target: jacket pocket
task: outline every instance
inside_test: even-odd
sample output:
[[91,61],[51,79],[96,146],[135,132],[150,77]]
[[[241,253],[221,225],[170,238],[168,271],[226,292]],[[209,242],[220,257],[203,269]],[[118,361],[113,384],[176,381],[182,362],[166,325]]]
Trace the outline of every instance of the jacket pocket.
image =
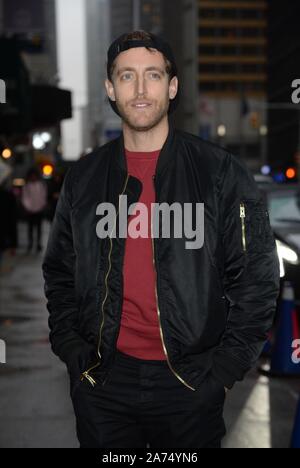
[[241,241],[242,249],[245,254],[249,253],[264,253],[272,251],[275,247],[275,240],[270,223],[268,211],[263,200],[256,200],[245,199],[240,202],[240,213],[241,235]]

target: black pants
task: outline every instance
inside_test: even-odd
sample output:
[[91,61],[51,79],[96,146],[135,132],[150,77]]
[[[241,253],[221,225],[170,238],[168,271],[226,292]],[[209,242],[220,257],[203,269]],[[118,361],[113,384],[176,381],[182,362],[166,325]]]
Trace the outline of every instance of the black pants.
[[124,354],[118,351],[113,368],[105,385],[98,383],[94,388],[86,379],[79,383],[71,384],[71,394],[76,417],[77,433],[81,448],[148,448],[216,448],[220,448],[222,439],[226,432],[223,417],[223,410],[225,395],[225,391],[221,383],[210,375],[198,390],[193,391],[182,384],[173,374],[165,361],[150,361],[138,359]]
[[28,249],[32,249],[34,240],[34,231],[36,231],[37,243],[37,248],[41,248],[42,223],[43,215],[42,213],[29,213],[28,215],[27,213],[28,233]]

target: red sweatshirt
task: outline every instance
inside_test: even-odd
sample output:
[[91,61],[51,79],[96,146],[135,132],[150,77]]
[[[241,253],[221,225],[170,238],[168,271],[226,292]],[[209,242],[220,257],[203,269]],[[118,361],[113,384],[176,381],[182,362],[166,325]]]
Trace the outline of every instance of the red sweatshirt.
[[[153,262],[153,254],[151,234],[151,203],[155,203],[155,192],[152,178],[155,173],[156,166],[160,151],[150,152],[130,152],[126,150],[128,173],[142,181],[143,189],[139,201],[147,206],[148,212],[148,238],[139,237],[133,240],[128,234],[126,242],[123,273],[124,281],[124,291],[120,333],[117,342],[117,350],[141,359],[152,360],[166,360],[162,345],[158,317],[155,292],[156,274]],[[128,228],[132,219],[139,215],[139,211],[136,215],[129,216]]]

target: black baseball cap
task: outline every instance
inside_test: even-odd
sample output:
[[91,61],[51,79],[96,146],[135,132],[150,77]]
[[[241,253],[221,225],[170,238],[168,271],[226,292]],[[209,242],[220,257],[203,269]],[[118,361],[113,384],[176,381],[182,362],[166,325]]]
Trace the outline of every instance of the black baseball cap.
[[[171,47],[168,42],[161,37],[147,32],[149,39],[142,40],[136,39],[127,40],[128,33],[122,35],[113,42],[108,49],[107,58],[107,77],[111,82],[111,75],[110,71],[113,64],[118,55],[123,52],[132,48],[141,47],[147,47],[155,49],[161,52],[170,63],[171,65],[171,78],[177,76],[178,72],[173,52]],[[179,103],[179,86],[178,91],[174,99],[170,100],[170,103],[168,113],[170,114],[175,111]],[[112,109],[120,116],[116,103],[116,102],[108,98]]]

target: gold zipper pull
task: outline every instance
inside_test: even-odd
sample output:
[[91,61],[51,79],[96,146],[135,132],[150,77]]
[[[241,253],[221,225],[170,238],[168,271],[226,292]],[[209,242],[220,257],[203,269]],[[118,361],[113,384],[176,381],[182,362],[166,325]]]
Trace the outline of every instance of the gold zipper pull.
[[85,377],[90,383],[93,387],[98,383],[89,375],[87,371],[85,371],[81,376],[80,380],[81,380],[82,382]]
[[245,253],[247,249],[246,244],[246,227],[245,225],[246,211],[244,203],[241,203],[240,206],[240,215],[242,226],[242,236],[243,250]]

